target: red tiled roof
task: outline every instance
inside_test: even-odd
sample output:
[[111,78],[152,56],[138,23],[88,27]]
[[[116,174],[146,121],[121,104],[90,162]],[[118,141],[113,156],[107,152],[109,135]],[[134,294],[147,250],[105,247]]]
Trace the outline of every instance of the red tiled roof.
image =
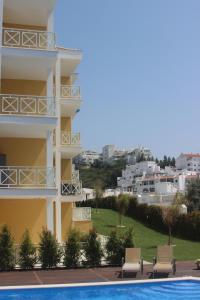
[[191,153],[187,153],[183,154],[184,156],[189,157],[199,157],[200,159],[200,154],[198,153],[195,154]]

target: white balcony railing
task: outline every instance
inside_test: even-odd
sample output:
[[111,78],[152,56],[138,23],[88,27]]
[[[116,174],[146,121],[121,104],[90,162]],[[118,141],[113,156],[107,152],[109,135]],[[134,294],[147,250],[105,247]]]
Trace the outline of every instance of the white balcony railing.
[[80,146],[80,133],[73,133],[65,131],[61,131],[61,145],[66,146]]
[[55,47],[55,35],[53,32],[39,31],[31,30],[19,29],[7,28],[3,28],[3,43],[2,41],[3,46],[8,47],[26,48],[39,49],[53,50]]
[[63,181],[61,184],[61,193],[63,196],[78,195],[82,194],[82,185],[81,181],[77,180],[76,181],[72,180],[67,180],[69,181]]
[[47,116],[55,116],[56,112],[55,98],[40,97],[38,96],[19,95],[16,95],[0,94],[0,114],[30,115]]
[[54,168],[36,167],[28,167],[4,166],[0,166],[0,188],[55,188],[55,172]]
[[77,208],[73,208],[73,215],[72,220],[75,221],[91,221],[91,208],[89,207],[75,207]]
[[67,85],[61,85],[61,98],[72,99],[77,99],[77,100],[81,98],[80,92],[80,88],[79,86]]

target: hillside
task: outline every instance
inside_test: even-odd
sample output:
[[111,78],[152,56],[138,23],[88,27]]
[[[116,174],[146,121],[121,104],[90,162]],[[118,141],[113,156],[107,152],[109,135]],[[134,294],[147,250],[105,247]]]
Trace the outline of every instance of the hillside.
[[83,187],[88,188],[94,188],[97,182],[100,183],[100,184],[103,189],[108,188],[113,188],[117,187],[117,177],[121,177],[122,169],[125,168],[125,163],[122,159],[121,161],[117,161],[111,165],[105,164],[95,164],[90,167],[90,168],[81,167],[79,168],[80,176],[81,181],[82,179]]

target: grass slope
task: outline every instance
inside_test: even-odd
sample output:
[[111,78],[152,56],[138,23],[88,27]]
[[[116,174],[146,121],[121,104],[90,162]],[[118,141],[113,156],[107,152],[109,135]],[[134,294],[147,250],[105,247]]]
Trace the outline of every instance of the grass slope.
[[[161,245],[166,244],[168,240],[168,236],[160,233],[145,226],[139,222],[128,217],[123,217],[123,225],[127,226],[124,228],[118,228],[116,229],[122,234],[129,227],[133,227],[134,231],[134,242],[136,247],[142,247],[142,255],[145,260],[152,261],[152,259],[156,253],[156,249],[157,245]],[[105,209],[98,209],[97,213],[93,208],[92,215],[93,225],[99,233],[104,235],[108,235],[110,231],[115,229],[118,224],[119,217],[117,212],[111,210]],[[186,261],[193,260],[200,258],[200,242],[194,242],[177,238],[173,238],[173,245],[177,245],[174,248],[174,255],[177,260],[182,260]]]

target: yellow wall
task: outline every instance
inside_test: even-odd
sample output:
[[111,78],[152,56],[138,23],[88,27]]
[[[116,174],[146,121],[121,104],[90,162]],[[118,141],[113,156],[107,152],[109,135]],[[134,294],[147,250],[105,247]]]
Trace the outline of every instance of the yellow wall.
[[42,26],[38,26],[28,25],[18,24],[8,23],[4,22],[3,25],[3,27],[10,28],[25,29],[33,30],[37,30],[46,31],[47,29],[47,27]]
[[14,166],[45,166],[46,164],[46,143],[44,139],[34,139],[12,138],[0,138],[0,154],[6,154],[7,160],[7,165]]
[[92,222],[90,221],[75,221],[77,222],[73,222],[73,228],[74,228],[82,233],[89,233],[89,232],[92,228]]
[[61,120],[61,129],[62,131],[66,131],[71,132],[71,118],[67,117],[62,117]]
[[62,240],[65,241],[71,228],[72,224],[72,215],[73,203],[62,203],[61,209],[62,221]]
[[72,174],[72,164],[70,159],[62,159],[61,164],[61,178],[63,181],[66,180],[71,180]]
[[8,225],[15,240],[15,243],[19,243],[25,230],[28,229],[30,232],[32,240],[35,244],[39,242],[39,234],[44,226],[46,228],[46,201],[41,199],[29,199],[25,200],[13,199],[0,199],[0,225],[6,224]]
[[71,78],[72,77],[61,77],[61,84],[64,85],[72,85]]
[[6,94],[13,94],[24,95],[28,95],[45,96],[46,94],[46,82],[44,81],[23,80],[6,79],[2,79],[4,80],[1,80],[1,93]]

